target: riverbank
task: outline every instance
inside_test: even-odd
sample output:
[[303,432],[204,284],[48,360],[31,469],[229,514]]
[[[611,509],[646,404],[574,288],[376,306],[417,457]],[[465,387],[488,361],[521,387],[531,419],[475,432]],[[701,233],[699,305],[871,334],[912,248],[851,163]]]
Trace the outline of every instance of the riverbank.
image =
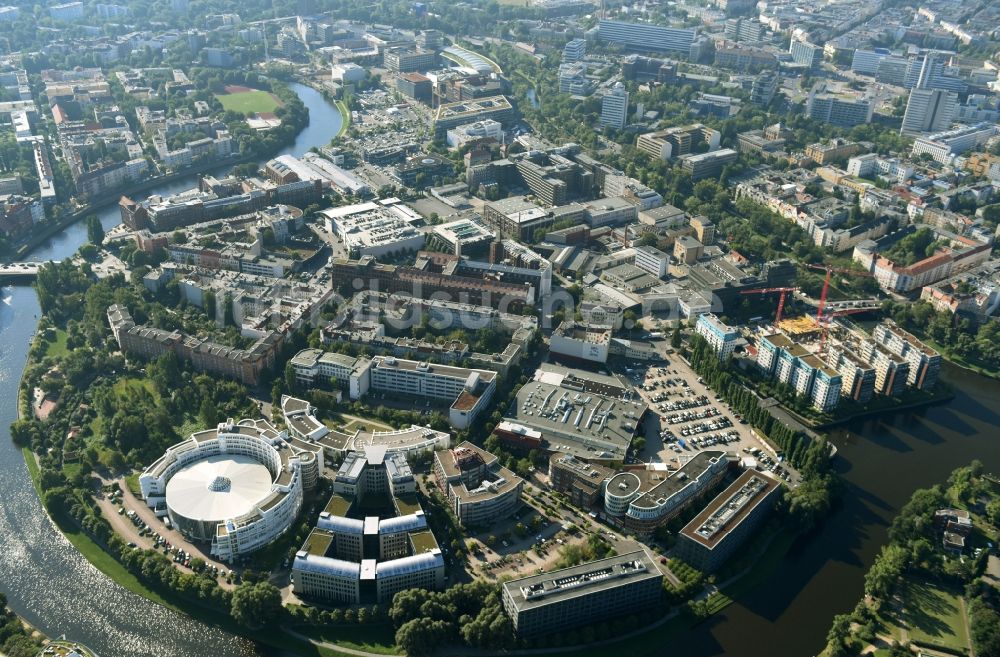
[[41,232],[32,235],[24,242],[18,245],[15,253],[0,260],[4,262],[9,262],[26,256],[50,239],[87,216],[117,203],[122,196],[128,196],[136,194],[189,177],[194,176],[216,169],[233,166],[253,160],[254,156],[239,156],[239,157],[217,160],[186,168],[182,170],[150,178],[90,202],[85,206],[69,214],[58,222],[44,226]]
[[335,140],[341,138],[348,130],[351,124],[351,111],[342,100],[336,100],[335,105],[342,116],[342,123],[340,129],[333,139]]

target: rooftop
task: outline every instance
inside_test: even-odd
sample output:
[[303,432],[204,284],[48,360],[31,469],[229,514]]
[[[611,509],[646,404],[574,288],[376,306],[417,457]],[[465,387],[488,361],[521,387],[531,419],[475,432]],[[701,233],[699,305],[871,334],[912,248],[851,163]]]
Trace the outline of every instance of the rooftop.
[[592,594],[620,586],[625,580],[636,581],[651,579],[662,580],[662,574],[644,551],[640,550],[563,569],[510,581],[503,583],[505,595],[510,597],[518,611],[559,602]]
[[747,470],[731,485],[715,498],[690,522],[679,533],[711,550],[735,529],[751,511],[767,499],[768,495],[778,487],[778,481],[753,470]]

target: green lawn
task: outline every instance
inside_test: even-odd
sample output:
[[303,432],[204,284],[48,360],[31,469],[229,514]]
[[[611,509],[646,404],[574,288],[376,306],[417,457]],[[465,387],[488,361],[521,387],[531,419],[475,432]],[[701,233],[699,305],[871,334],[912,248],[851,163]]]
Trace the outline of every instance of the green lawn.
[[337,134],[333,139],[335,140],[343,136],[347,131],[350,128],[352,115],[351,110],[342,102],[344,101],[336,101],[336,105],[342,117],[342,124]]
[[901,630],[906,630],[910,640],[933,645],[937,645],[950,650],[964,652],[968,650],[969,640],[965,627],[963,608],[959,593],[920,579],[904,578],[900,583],[891,606],[887,611],[883,612],[883,619],[887,625],[894,627],[894,634],[899,636]]
[[49,329],[54,331],[55,335],[54,340],[50,341],[41,338],[37,338],[43,347],[40,358],[50,357],[57,358],[62,358],[68,354],[67,343],[67,339],[68,335],[66,331],[61,329]]
[[144,379],[124,377],[115,381],[113,388],[116,395],[120,397],[130,392],[133,392],[143,388],[155,397],[159,397],[152,380]]
[[265,113],[272,112],[280,106],[279,101],[269,92],[258,90],[229,94],[217,95],[216,99],[223,105],[224,109],[246,115],[261,112]]

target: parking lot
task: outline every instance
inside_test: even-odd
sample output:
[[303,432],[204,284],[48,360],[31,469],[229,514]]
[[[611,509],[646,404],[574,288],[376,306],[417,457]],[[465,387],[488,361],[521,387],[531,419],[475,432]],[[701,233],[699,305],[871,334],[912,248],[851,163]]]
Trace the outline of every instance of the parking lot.
[[645,448],[638,455],[640,460],[669,463],[679,465],[698,452],[707,449],[722,450],[734,453],[749,464],[791,483],[797,480],[796,474],[777,458],[766,443],[759,439],[751,427],[708,387],[680,357],[672,357],[669,361],[648,367],[633,363],[624,373],[653,412],[647,428]]

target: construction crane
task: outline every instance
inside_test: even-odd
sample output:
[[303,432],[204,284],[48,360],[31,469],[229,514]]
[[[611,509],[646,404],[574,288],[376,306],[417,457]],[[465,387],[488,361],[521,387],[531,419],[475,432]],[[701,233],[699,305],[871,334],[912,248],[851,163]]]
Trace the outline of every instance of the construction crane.
[[772,293],[780,293],[779,303],[775,317],[775,324],[779,323],[782,319],[783,311],[786,300],[786,295],[790,292],[795,292],[799,288],[791,287],[775,287],[741,291],[742,295],[760,294],[760,295]]
[[804,263],[803,267],[826,272],[824,283],[820,297],[816,317],[817,323],[822,326],[823,320],[823,314],[825,307],[830,284],[831,276],[833,272],[868,277],[874,277],[871,273],[858,270],[831,267],[823,265],[817,265]]

